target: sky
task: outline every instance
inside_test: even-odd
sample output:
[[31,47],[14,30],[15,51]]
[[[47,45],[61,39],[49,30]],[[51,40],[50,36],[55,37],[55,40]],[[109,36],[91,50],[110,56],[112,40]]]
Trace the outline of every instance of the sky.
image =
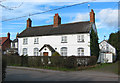
[[[8,0],[3,0],[1,3],[1,0],[0,0],[0,4],[1,4],[7,7],[7,8],[0,7],[0,37],[4,37],[8,35],[7,34],[9,31],[11,35],[11,40],[15,39],[16,38],[16,34],[22,32],[25,28],[26,30],[26,20],[29,18],[31,18],[32,22],[32,26],[38,26],[49,25],[53,24],[53,16],[57,13],[60,15],[62,24],[69,23],[84,21],[88,21],[90,20],[89,13],[91,9],[93,9],[95,13],[95,22],[98,34],[99,39],[99,43],[100,42],[105,39],[108,39],[110,34],[118,31],[118,1],[120,0],[59,0],[61,1],[57,0],[29,0],[31,1],[25,0],[27,1],[21,0],[11,0],[11,2]],[[30,16],[29,15],[46,11],[53,9],[59,8],[61,7],[79,3],[87,2],[88,1],[90,2],[79,5],[74,6],[62,9],[49,12],[41,14]],[[4,20],[13,18],[22,17],[20,16],[25,16],[27,17],[12,20],[4,21]],[[11,10],[7,9],[9,8],[13,10]],[[90,5],[88,8],[88,4]],[[105,36],[107,37],[104,37]]]

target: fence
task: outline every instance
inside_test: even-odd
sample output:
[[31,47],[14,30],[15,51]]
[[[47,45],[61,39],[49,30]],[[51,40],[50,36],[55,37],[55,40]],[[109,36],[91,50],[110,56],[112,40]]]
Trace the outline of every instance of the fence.
[[5,55],[4,57],[5,57],[7,61],[7,65],[12,65],[21,66],[36,67],[48,66],[53,67],[62,67],[71,68],[75,68],[79,66],[84,66],[95,65],[97,60],[98,59],[94,56],[9,56]]

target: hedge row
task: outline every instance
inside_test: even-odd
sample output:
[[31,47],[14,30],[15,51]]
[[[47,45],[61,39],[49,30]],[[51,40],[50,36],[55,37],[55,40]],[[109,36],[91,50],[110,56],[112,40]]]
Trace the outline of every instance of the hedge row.
[[6,56],[8,66],[9,65],[23,66],[36,67],[48,66],[53,67],[60,67],[71,68],[75,68],[79,66],[84,66],[95,65],[96,63],[96,57],[94,56],[88,56],[90,57],[86,56],[68,56],[70,57],[66,56],[50,56],[52,57],[44,56]]

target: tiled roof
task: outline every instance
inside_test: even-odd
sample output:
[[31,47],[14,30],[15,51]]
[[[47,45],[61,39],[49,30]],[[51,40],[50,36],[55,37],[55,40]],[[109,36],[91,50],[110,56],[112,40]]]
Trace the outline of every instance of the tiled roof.
[[41,26],[31,27],[27,28],[22,32],[17,36],[19,37],[25,37],[40,36],[53,35],[57,35],[70,34],[85,33],[89,33],[89,32],[91,28],[91,23],[88,21],[84,21],[86,22],[78,22],[65,24],[61,24],[57,27],[53,27],[53,25]]
[[0,37],[0,45],[2,45],[8,38],[9,37]]

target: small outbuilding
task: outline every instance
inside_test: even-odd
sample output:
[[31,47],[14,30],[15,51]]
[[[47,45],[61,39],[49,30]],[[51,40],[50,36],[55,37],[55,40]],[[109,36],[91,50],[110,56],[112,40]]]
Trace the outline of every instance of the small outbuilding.
[[104,41],[100,42],[99,46],[100,50],[99,58],[98,59],[98,63],[113,63],[116,59],[116,50],[112,45],[107,42],[107,40],[102,40]]

